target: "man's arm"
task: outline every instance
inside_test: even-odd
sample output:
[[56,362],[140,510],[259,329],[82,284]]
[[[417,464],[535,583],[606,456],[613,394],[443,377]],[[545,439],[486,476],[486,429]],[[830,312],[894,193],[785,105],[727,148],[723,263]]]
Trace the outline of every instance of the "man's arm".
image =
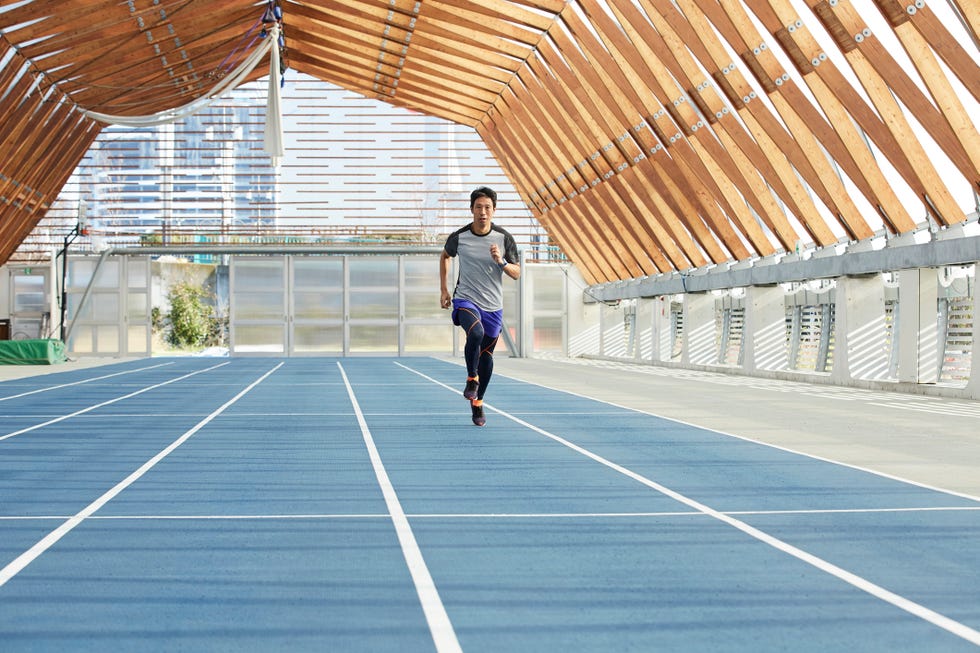
[[506,265],[502,266],[502,271],[509,277],[514,280],[519,280],[521,273],[521,267],[519,263],[511,263],[504,261]]
[[440,285],[440,303],[442,308],[447,309],[451,307],[451,294],[449,290],[448,280],[450,269],[450,264],[451,258],[444,249],[441,254],[439,263]]
[[[518,280],[521,274],[521,267],[519,263],[508,261],[497,245],[492,245],[490,249],[491,256],[496,263],[500,266],[503,273],[514,280]],[[512,258],[519,259],[519,254],[512,238],[508,235],[505,240],[505,248]]]

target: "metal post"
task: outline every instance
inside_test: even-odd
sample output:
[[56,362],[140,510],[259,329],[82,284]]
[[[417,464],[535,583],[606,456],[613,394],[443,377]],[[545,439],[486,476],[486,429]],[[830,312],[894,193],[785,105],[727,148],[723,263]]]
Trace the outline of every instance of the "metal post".
[[59,255],[62,267],[60,295],[60,340],[67,345],[66,340],[67,289],[66,285],[67,275],[67,254],[70,245],[80,233],[79,225],[77,223],[70,232],[65,236],[63,247]]

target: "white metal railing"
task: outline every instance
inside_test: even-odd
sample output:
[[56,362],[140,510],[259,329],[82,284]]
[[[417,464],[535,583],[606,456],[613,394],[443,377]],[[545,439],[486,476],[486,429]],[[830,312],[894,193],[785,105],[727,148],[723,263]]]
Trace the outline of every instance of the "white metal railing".
[[[716,290],[713,311],[703,308],[712,295],[697,293],[627,300],[601,306],[603,337],[576,354],[665,365],[735,371],[751,375],[805,377],[843,385],[914,384],[926,391],[945,392],[944,387],[959,393],[951,396],[980,397],[980,371],[972,364],[980,326],[976,322],[977,302],[973,266],[957,266],[952,272],[925,268],[903,278],[866,276],[777,287],[738,289],[741,300]],[[626,348],[624,338],[639,338],[637,349]]]

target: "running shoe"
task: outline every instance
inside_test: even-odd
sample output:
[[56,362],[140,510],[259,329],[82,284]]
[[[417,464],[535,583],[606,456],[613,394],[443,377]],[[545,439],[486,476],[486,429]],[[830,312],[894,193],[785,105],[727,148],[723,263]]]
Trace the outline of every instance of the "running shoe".
[[476,399],[479,383],[478,377],[468,377],[466,383],[463,393],[464,398],[472,401],[472,400]]
[[483,409],[483,404],[482,400],[471,400],[472,418],[473,423],[477,426],[484,426],[486,422]]

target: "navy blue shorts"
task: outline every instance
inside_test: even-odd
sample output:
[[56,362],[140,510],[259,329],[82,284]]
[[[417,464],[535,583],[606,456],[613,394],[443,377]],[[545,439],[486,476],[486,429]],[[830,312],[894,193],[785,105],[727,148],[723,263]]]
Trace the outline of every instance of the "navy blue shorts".
[[453,324],[458,326],[460,325],[458,314],[461,309],[467,309],[478,315],[483,325],[485,336],[492,338],[496,338],[500,334],[503,323],[503,310],[488,312],[481,309],[469,300],[461,299],[453,299],[452,303],[453,307],[452,316]]

